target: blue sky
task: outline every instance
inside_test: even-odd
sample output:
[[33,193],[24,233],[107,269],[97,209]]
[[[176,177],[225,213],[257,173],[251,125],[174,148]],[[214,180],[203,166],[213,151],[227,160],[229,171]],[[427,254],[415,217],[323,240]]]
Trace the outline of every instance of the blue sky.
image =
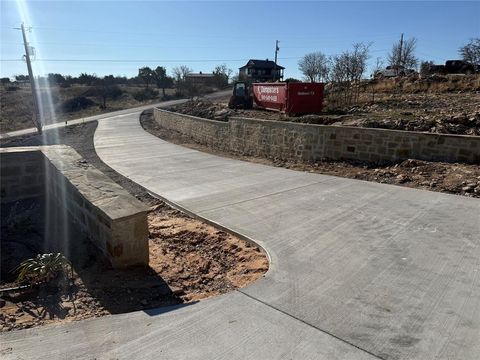
[[[275,39],[280,41],[279,64],[284,66],[286,77],[301,77],[297,67],[298,59],[308,52],[321,51],[329,55],[349,49],[354,42],[371,42],[371,65],[379,57],[385,58],[393,43],[404,33],[406,38],[414,37],[418,38],[417,53],[418,58],[442,63],[447,59],[458,58],[457,49],[473,37],[480,37],[480,2],[442,1],[415,2],[411,1],[299,2],[260,1],[252,2],[221,1],[217,2],[105,1],[1,1],[1,77],[27,73],[25,63],[19,60],[23,54],[21,32],[11,28],[20,26],[22,19],[19,9],[23,9],[23,21],[33,29],[27,36],[37,51],[37,60],[34,64],[34,73],[39,74],[54,72],[77,75],[81,72],[132,76],[136,74],[139,67],[163,65],[170,71],[172,67],[184,64],[196,71],[209,72],[218,64],[225,63],[235,71],[250,58],[274,59]],[[61,61],[40,61],[40,59]],[[102,62],[97,60],[115,60]]]

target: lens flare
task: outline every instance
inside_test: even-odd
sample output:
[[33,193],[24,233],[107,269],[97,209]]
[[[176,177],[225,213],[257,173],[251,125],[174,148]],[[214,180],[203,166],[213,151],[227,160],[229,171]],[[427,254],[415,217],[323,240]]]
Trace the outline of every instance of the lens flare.
[[[68,221],[68,214],[66,206],[66,184],[62,182],[59,186],[60,191],[56,192],[52,190],[54,187],[48,185],[60,177],[54,176],[57,171],[48,161],[45,161],[46,191],[45,190],[46,197],[44,202],[45,224],[43,251],[60,251],[68,258],[71,254]],[[45,64],[40,61],[33,59],[32,66],[38,103],[40,119],[37,119],[43,126],[57,122],[57,118],[54,104],[52,98],[52,87],[48,80]],[[32,27],[32,31],[27,34],[27,40],[28,38],[35,44],[39,44],[35,31],[34,20],[29,11],[27,2],[24,0],[16,0],[16,4],[19,15],[26,28]],[[42,132],[42,144],[61,144],[60,140],[59,133],[57,128],[53,128]],[[35,57],[40,59],[45,58],[41,48],[35,48]]]

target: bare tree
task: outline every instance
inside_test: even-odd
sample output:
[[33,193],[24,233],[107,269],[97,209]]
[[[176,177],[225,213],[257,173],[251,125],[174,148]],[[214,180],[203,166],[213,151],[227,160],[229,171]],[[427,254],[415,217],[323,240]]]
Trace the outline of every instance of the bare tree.
[[402,66],[406,68],[414,68],[417,66],[418,60],[415,55],[416,45],[417,41],[416,38],[412,38],[405,40],[401,39],[393,45],[392,50],[388,57],[389,64],[392,66]]
[[181,95],[184,95],[185,91],[189,92],[188,85],[186,79],[187,75],[193,72],[194,71],[187,66],[185,65],[181,65],[173,68],[172,71],[175,82],[175,84],[177,89],[177,93]]
[[372,80],[370,81],[372,98],[371,99],[372,102],[375,102],[375,86],[377,82],[376,76],[379,71],[384,68],[384,61],[381,57],[377,57],[375,61],[375,62],[372,74],[371,73]]
[[318,82],[326,79],[328,71],[328,62],[327,58],[323,53],[319,52],[313,52],[305,55],[298,63],[299,69],[305,77],[311,82]]
[[185,81],[187,75],[193,72],[194,71],[187,66],[185,65],[179,65],[181,66],[175,67],[172,70],[175,80],[178,83],[176,84],[181,83]]
[[231,76],[233,72],[233,70],[228,68],[226,64],[220,64],[222,65],[217,65],[213,71],[213,73],[215,76],[215,82],[218,87],[221,87],[227,85]]
[[382,58],[381,57],[377,57],[375,63],[373,70],[373,75],[382,69],[383,69],[384,65],[384,62]]
[[357,101],[360,89],[360,82],[364,75],[366,70],[370,44],[356,43],[351,51],[346,51],[341,54],[330,57],[329,62],[329,70],[328,77],[331,83],[330,100],[336,104],[343,103],[349,106],[353,101]]
[[471,63],[471,64],[480,65],[480,38],[474,38],[470,40],[470,42],[463,46],[459,49],[459,52],[462,57],[464,61]]

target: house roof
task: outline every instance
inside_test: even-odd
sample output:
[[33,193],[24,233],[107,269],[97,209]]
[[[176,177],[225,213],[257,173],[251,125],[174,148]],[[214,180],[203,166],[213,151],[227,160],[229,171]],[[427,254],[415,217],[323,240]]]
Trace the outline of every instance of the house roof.
[[[240,68],[240,69],[244,68],[253,67],[268,69],[274,69],[275,67],[275,62],[267,59],[265,60],[251,59],[247,62],[248,63]],[[285,69],[285,68],[277,64],[276,67],[278,69]]]
[[203,73],[199,72],[201,73],[190,73],[186,75],[186,77],[190,77],[207,78],[214,77],[215,75],[211,73]]

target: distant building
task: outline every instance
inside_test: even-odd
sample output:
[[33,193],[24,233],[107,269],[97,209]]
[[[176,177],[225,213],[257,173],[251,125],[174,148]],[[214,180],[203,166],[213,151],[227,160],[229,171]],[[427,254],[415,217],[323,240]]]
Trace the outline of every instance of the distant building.
[[250,59],[245,66],[239,68],[239,79],[241,80],[253,82],[265,82],[281,80],[283,79],[283,71],[285,68],[279,65],[275,65],[275,62],[267,59],[263,60]]
[[198,73],[191,73],[185,76],[185,78],[186,82],[192,85],[203,86],[215,86],[215,75],[211,73],[204,73],[200,72]]

